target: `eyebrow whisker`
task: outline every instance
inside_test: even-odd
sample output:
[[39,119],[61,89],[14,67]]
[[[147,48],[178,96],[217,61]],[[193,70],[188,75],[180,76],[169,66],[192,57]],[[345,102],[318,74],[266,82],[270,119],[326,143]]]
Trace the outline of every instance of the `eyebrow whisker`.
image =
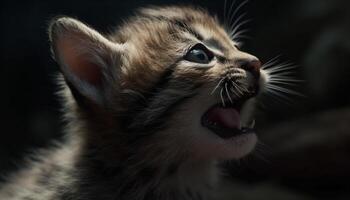
[[230,21],[232,21],[234,17],[235,17],[242,7],[246,5],[249,1],[250,0],[246,0],[244,1],[240,4],[239,4],[232,14],[229,20]]

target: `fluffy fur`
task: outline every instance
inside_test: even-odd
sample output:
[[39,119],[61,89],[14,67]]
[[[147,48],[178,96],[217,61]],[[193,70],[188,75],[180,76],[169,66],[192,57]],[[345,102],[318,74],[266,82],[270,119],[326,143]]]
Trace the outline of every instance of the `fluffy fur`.
[[[193,200],[215,199],[217,186],[220,179],[220,171],[217,165],[222,160],[237,159],[248,154],[254,147],[257,137],[252,134],[233,139],[224,140],[202,126],[200,122],[201,117],[212,105],[222,102],[233,101],[249,91],[250,86],[254,80],[249,72],[241,67],[241,62],[255,60],[255,57],[237,49],[236,44],[217,20],[202,9],[187,7],[153,7],[140,10],[136,16],[130,18],[110,35],[104,36],[76,19],[66,17],[54,19],[50,25],[49,32],[54,57],[59,64],[63,75],[61,79],[62,89],[61,93],[64,98],[67,137],[64,142],[40,154],[39,161],[31,163],[29,167],[8,178],[8,182],[0,187],[0,199],[15,200],[100,200],[170,200],[174,199]],[[202,43],[216,56],[209,64],[193,63],[183,59],[187,51],[196,43]],[[236,82],[238,86],[230,85],[224,95],[222,89],[228,86],[222,84],[223,77]],[[243,123],[248,123],[252,111],[242,111],[246,119]],[[253,109],[254,104],[249,103],[247,110]],[[260,85],[264,84],[265,78],[261,76]]]

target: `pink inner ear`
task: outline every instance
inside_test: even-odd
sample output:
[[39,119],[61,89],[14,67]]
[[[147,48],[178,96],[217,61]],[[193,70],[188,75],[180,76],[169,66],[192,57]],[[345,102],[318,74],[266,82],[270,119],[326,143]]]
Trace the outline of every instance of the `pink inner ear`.
[[59,49],[61,58],[73,74],[80,79],[89,83],[93,85],[97,86],[101,84],[102,76],[101,67],[96,64],[95,64],[89,60],[89,54],[77,52],[79,48],[76,48],[83,45],[79,44],[80,43],[73,39],[68,38],[64,38],[57,42],[57,48]]

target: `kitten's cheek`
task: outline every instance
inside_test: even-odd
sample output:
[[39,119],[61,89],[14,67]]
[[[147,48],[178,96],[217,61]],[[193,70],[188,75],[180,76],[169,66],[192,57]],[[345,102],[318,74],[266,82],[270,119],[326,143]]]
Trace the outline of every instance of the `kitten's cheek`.
[[196,159],[211,159],[226,160],[239,159],[247,155],[254,150],[254,148],[258,140],[256,134],[252,133],[250,134],[243,135],[228,139],[223,139],[216,137],[209,137],[211,136],[206,137],[198,138],[193,142],[192,151],[192,156]]

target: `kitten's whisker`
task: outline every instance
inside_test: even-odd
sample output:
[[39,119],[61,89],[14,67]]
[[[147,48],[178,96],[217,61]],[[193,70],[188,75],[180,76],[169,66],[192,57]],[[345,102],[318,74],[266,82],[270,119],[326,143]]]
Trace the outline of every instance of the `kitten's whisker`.
[[236,0],[232,1],[232,2],[229,9],[227,17],[227,19],[226,19],[228,23],[227,22],[228,27],[230,27],[229,24],[232,20],[231,18],[232,14],[233,9],[232,11],[234,5],[236,4]]
[[264,70],[270,67],[271,66],[272,66],[278,62],[278,60],[281,56],[282,55],[278,55],[274,57],[264,64],[261,68],[261,69],[265,69]]
[[227,0],[225,0],[224,3],[224,25],[227,26],[227,18],[226,20],[227,16],[226,17],[227,13],[226,15],[227,10],[226,12],[227,8]]
[[223,88],[221,88],[220,95],[220,96],[222,103],[223,107],[227,106],[225,104],[225,103],[223,95]]
[[282,81],[269,80],[269,83],[272,84],[288,85],[293,86],[297,86],[298,84],[294,82],[290,82]]
[[250,0],[246,0],[244,1],[237,6],[237,7],[232,14],[229,20],[232,21],[234,17],[235,17],[242,7],[246,5],[249,1]]
[[282,92],[286,94],[290,94],[298,96],[305,97],[304,95],[298,92],[294,91],[290,89],[285,88],[278,86],[270,84],[271,85],[267,85],[266,88],[268,88],[272,90]]
[[238,97],[241,96],[245,95],[244,94],[241,87],[236,83],[233,81],[232,82],[233,86],[234,86],[239,94]]
[[243,79],[237,79],[236,82],[237,83],[235,84],[240,83],[242,87],[245,86],[247,86],[247,82],[242,80]]
[[278,68],[279,70],[279,68],[292,67],[298,67],[294,65],[291,63],[281,63],[279,64],[275,64],[269,69],[267,70],[270,70]]
[[228,97],[231,103],[233,103],[231,96],[228,90],[227,83],[225,83],[225,89]]
[[269,81],[270,83],[274,81],[279,82],[284,82],[297,83],[301,83],[306,81],[304,80],[293,79],[289,77],[283,78],[284,77],[278,78],[273,77],[269,79]]
[[232,36],[231,38],[234,40],[237,40],[242,38],[245,39],[243,38],[248,38],[248,39],[251,37],[244,35],[241,34],[245,33],[249,31],[248,29],[244,29],[244,30],[239,31],[233,35]]
[[242,81],[238,79],[237,82],[242,83],[240,84],[234,83],[236,86],[237,87],[242,91],[244,92],[248,92],[248,90],[246,86],[247,86],[246,83],[247,82],[242,82]]
[[211,93],[211,95],[216,91],[221,84],[224,79],[225,78],[221,78],[221,79],[215,87]]
[[242,88],[237,85],[235,86],[241,97],[242,96],[244,95],[243,89],[242,91]]
[[[237,91],[235,91],[231,86],[230,89],[234,94],[236,97],[239,97],[239,93],[238,95]],[[236,88],[235,83],[232,81],[231,81],[233,86]]]
[[[246,13],[244,13],[238,17],[230,26],[229,28],[231,29],[229,29],[231,33],[235,32],[232,30],[235,30],[236,26],[240,26],[238,25],[243,26],[239,24],[241,24],[241,20],[248,14]],[[246,21],[245,23],[247,23]]]
[[279,56],[278,56],[265,63],[262,68],[269,76],[269,79],[265,87],[266,94],[270,94],[270,96],[274,99],[278,101],[283,100],[282,102],[285,103],[292,104],[293,102],[289,96],[292,95],[303,97],[304,97],[304,95],[289,88],[285,88],[284,86],[297,86],[298,84],[299,83],[304,81],[296,79],[295,80],[294,76],[296,72],[293,69],[297,68],[298,66],[291,63],[286,62],[278,64],[277,65]]
[[296,74],[296,72],[291,70],[286,71],[274,72],[266,71],[266,72],[270,77],[271,78],[275,78],[290,79],[294,78]]
[[235,97],[239,98],[237,97],[241,96],[236,92],[238,91],[236,91],[232,88],[229,89],[234,93]]
[[273,72],[277,72],[289,70],[295,69],[299,67],[298,65],[286,64],[282,65],[279,65],[272,67],[268,69],[266,69],[266,71]]
[[252,21],[253,20],[250,19],[243,21],[236,26],[235,27],[231,32],[231,35],[234,35],[232,36],[236,35],[237,31],[243,26],[248,23]]
[[296,72],[292,70],[282,70],[278,71],[266,71],[268,74],[272,76],[272,75],[275,76],[283,76],[288,77],[292,75],[296,74]]
[[230,25],[231,29],[229,30],[231,30],[238,24],[239,24],[242,19],[246,16],[247,16],[247,14],[249,13],[245,12],[243,13],[239,16],[233,21],[231,21]]

